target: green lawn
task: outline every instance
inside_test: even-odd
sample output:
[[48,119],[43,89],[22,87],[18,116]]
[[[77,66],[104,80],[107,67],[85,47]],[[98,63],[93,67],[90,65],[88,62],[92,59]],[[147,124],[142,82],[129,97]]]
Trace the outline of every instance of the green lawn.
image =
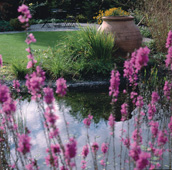
[[[26,37],[26,33],[16,33],[14,34],[1,34],[0,37],[0,54],[1,54],[3,58],[4,64],[9,64],[13,62],[13,61],[26,59],[27,61],[27,54],[28,54],[25,50],[28,46],[25,42]],[[40,49],[45,50],[49,47],[53,47],[58,44],[62,42],[67,41],[67,37],[70,35],[74,35],[77,33],[74,31],[63,31],[65,32],[60,31],[58,32],[33,32],[34,35],[37,40],[37,42],[36,43],[32,43],[31,47],[35,50],[36,50]]]

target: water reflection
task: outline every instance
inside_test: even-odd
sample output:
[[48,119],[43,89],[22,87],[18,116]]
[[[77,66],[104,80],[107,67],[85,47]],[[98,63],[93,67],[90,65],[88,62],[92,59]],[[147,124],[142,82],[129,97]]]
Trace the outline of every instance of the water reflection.
[[[81,156],[80,154],[83,146],[86,142],[87,131],[82,122],[83,119],[91,112],[95,118],[89,130],[90,139],[93,143],[95,140],[101,145],[104,141],[109,141],[110,131],[107,122],[108,117],[111,111],[110,99],[106,93],[100,93],[98,94],[94,93],[88,94],[88,98],[82,94],[71,94],[66,97],[62,100],[57,100],[55,106],[56,110],[56,114],[59,116],[59,120],[57,122],[57,126],[59,127],[62,139],[65,144],[67,137],[66,129],[63,117],[64,112],[66,118],[69,123],[70,135],[76,137],[78,144],[78,152],[77,163],[78,169],[80,169],[81,163]],[[32,155],[37,159],[41,169],[50,169],[45,166],[46,149],[46,143],[44,135],[43,126],[41,122],[43,121],[41,115],[40,117],[42,111],[38,104],[33,101],[29,102],[25,99],[21,104],[21,110],[26,120],[26,126],[30,129],[31,133],[32,143]],[[124,146],[121,149],[121,144],[120,140],[121,132],[122,128],[128,131],[130,136],[132,131],[134,130],[134,119],[137,114],[137,110],[132,112],[133,117],[129,120],[124,122],[117,122],[115,132],[116,166],[119,170],[121,166],[124,169],[133,169],[132,165],[129,166],[126,160],[128,160],[128,152]],[[145,115],[144,122],[142,128],[143,146],[148,148],[148,143],[151,139],[150,133],[147,121]],[[109,170],[113,169],[114,156],[112,150],[112,141],[110,145],[109,161],[108,168]],[[162,127],[167,124],[169,119],[166,117],[160,117],[163,119],[158,119]],[[93,167],[91,153],[88,157],[88,169],[93,170]],[[164,165],[164,169],[168,169],[167,165],[169,164],[168,155],[166,152],[163,164]],[[101,153],[99,148],[98,157],[98,161],[100,161],[103,155]],[[157,117],[163,113],[163,111],[159,110],[160,114],[157,114]],[[101,169],[100,163],[98,168]],[[145,114],[147,109],[145,106]]]

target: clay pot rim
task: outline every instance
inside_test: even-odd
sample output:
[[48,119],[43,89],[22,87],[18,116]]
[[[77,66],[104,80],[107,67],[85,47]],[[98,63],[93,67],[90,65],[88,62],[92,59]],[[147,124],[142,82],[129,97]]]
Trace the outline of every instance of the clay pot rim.
[[109,21],[129,21],[134,20],[134,17],[130,16],[105,16],[107,17],[102,17],[102,19],[106,21],[106,20]]

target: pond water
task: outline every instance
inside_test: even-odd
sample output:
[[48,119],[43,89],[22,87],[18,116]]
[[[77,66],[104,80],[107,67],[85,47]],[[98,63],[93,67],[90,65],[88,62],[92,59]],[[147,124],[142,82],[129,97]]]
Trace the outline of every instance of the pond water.
[[[68,95],[62,99],[57,99],[55,103],[56,113],[59,117],[57,123],[63,142],[67,142],[67,136],[65,123],[64,118],[69,122],[69,132],[71,136],[75,136],[77,140],[78,147],[77,154],[78,155],[76,160],[77,164],[77,168],[80,169],[81,163],[81,153],[82,147],[86,144],[87,138],[87,130],[83,123],[83,119],[87,117],[90,112],[94,117],[93,121],[88,131],[91,143],[92,143],[96,140],[100,146],[104,142],[108,142],[112,137],[110,134],[110,129],[108,125],[108,118],[112,110],[110,103],[111,99],[108,95],[108,92],[89,92],[84,93],[79,93],[68,93]],[[20,102],[17,113],[22,113],[23,117],[26,122],[26,126],[28,127],[31,132],[32,154],[38,161],[41,170],[50,169],[45,165],[46,149],[46,141],[44,135],[41,112],[42,112],[40,105],[32,101],[25,100]],[[133,164],[128,164],[127,159],[129,161],[128,152],[125,146],[121,145],[120,139],[122,128],[128,131],[130,136],[134,129],[135,117],[138,113],[136,109],[130,114],[132,115],[130,119],[124,122],[118,121],[116,122],[115,131],[115,163],[116,169],[133,169]],[[148,147],[148,143],[151,139],[151,136],[146,115],[143,120],[142,127],[142,134],[143,140],[142,149],[146,150]],[[160,107],[158,110],[157,119],[162,127],[167,124],[169,120],[168,113],[165,115],[163,110]],[[114,165],[114,154],[113,152],[112,139],[109,146],[109,153],[108,166],[108,170],[112,170]],[[163,169],[168,169],[169,162],[168,153],[165,152],[163,158]],[[92,170],[94,169],[91,154],[87,158],[87,162],[88,168],[86,169]],[[103,169],[99,162],[103,156],[99,147],[98,156],[98,163],[99,169]],[[124,102],[122,93],[118,104]],[[120,110],[117,106],[116,110],[119,115]],[[157,158],[154,158],[153,162],[157,163]],[[125,132],[123,136],[127,135]],[[145,106],[145,110],[147,109]]]

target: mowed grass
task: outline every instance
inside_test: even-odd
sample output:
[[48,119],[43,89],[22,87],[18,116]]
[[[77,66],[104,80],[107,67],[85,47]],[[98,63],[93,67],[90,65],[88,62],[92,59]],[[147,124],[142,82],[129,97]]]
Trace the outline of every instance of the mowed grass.
[[[13,34],[1,34],[0,37],[0,54],[2,55],[4,64],[10,64],[17,60],[27,60],[27,56],[28,54],[25,50],[28,46],[25,42],[26,37],[26,33],[17,33]],[[36,43],[32,43],[31,47],[33,48],[31,49],[37,50],[42,49],[40,50],[45,50],[49,47],[53,47],[59,44],[68,40],[68,36],[74,36],[76,35],[76,31],[60,31],[58,32],[33,32],[34,35],[37,41]]]

